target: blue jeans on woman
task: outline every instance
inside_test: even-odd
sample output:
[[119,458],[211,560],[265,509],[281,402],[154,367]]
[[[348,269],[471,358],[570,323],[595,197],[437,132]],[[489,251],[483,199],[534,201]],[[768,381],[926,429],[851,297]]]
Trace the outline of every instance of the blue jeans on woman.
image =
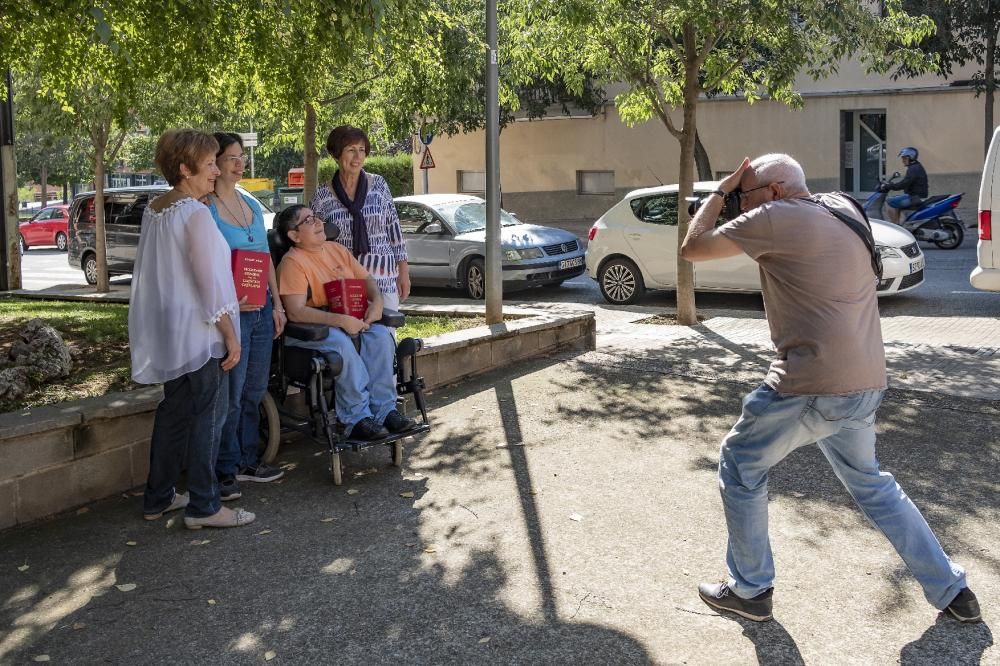
[[390,411],[396,409],[396,398],[394,366],[395,342],[389,329],[379,324],[374,324],[360,334],[361,342],[360,353],[355,349],[354,340],[338,327],[330,327],[327,339],[319,341],[304,341],[286,337],[286,345],[312,349],[325,353],[336,352],[343,361],[343,369],[335,379],[335,409],[338,420],[347,426],[348,436],[356,423],[367,417],[372,417],[380,426]]
[[719,470],[719,480],[729,535],[727,558],[730,588],[741,598],[749,599],[773,587],[774,565],[768,536],[767,471],[798,447],[816,442],[839,478],[868,519],[887,537],[923,589],[926,599],[938,609],[944,609],[966,585],[964,570],[948,558],[921,513],[888,472],[880,471],[875,452],[875,414],[885,391],[873,390],[846,395],[808,396],[782,395],[766,384],[746,396],[741,417],[722,442]]
[[212,468],[218,452],[221,428],[227,409],[228,386],[218,358],[211,358],[199,369],[169,381],[163,385],[164,397],[156,409],[150,447],[150,468],[144,495],[144,513],[148,515],[160,513],[172,502],[182,470],[186,464],[189,501],[184,514],[191,517],[204,517],[213,515],[221,509],[219,488]]
[[241,355],[239,362],[228,374],[228,382],[230,401],[215,468],[219,479],[234,477],[240,469],[257,464],[259,453],[259,406],[267,390],[274,334],[273,309],[270,293],[268,293],[265,304],[260,310],[240,313]]

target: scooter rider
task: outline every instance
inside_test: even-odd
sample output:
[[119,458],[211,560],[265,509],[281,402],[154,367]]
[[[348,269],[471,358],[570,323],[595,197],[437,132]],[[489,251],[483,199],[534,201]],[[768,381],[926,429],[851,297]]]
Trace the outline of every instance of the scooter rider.
[[899,181],[887,183],[882,186],[882,191],[903,190],[903,194],[890,197],[885,201],[889,207],[887,211],[889,221],[900,225],[901,210],[914,208],[924,199],[928,197],[928,176],[923,166],[918,160],[918,150],[913,147],[905,147],[898,154],[906,170],[904,178]]

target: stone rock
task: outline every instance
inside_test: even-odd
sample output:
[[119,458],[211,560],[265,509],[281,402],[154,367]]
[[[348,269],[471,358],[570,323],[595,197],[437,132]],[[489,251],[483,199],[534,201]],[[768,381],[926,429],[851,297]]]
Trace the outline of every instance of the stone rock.
[[58,331],[41,320],[36,318],[26,323],[19,333],[20,339],[13,344],[9,355],[12,366],[25,368],[33,382],[40,383],[56,378],[66,378],[72,369],[72,357],[69,348]]
[[29,373],[27,368],[15,366],[0,369],[0,404],[15,401],[19,399],[29,391]]

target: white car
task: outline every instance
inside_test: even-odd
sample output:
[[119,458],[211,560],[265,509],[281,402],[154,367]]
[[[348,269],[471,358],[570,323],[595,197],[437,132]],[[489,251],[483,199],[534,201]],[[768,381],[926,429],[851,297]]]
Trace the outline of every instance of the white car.
[[[675,289],[677,277],[677,214],[678,186],[675,184],[635,190],[601,216],[590,229],[586,258],[587,274],[598,282],[604,298],[611,304],[635,304],[647,289]],[[899,226],[872,219],[873,235],[883,263],[883,278],[877,287],[879,295],[895,294],[915,288],[924,281],[925,258],[913,235]],[[694,264],[695,289],[701,291],[760,292],[758,265],[745,254],[729,258],[702,262]],[[718,182],[698,182],[694,188],[696,196],[702,196],[718,188]]]
[[1000,245],[992,240],[992,212],[997,211],[1000,218],[1000,127],[995,132],[989,148],[984,168],[979,195],[979,238],[977,248],[977,264],[970,276],[970,284],[975,288],[988,291],[1000,291]]

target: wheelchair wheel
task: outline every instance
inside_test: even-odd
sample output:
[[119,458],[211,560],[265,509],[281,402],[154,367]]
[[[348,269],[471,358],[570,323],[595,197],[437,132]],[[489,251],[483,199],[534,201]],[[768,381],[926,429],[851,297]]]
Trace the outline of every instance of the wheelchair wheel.
[[403,460],[403,444],[402,440],[398,440],[392,443],[392,465],[395,467],[401,467]]
[[276,459],[280,442],[281,426],[279,413],[274,399],[270,393],[265,393],[260,406],[260,417],[259,430],[260,434],[259,457],[262,463],[270,464]]
[[340,452],[334,452],[330,454],[330,470],[333,482],[335,486],[340,486],[343,482],[343,471]]

